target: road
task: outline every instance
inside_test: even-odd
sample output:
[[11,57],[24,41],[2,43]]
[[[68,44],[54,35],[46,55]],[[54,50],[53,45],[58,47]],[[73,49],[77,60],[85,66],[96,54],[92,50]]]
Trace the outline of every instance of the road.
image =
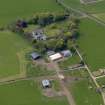
[[68,8],[67,9],[79,14],[84,17],[86,17],[94,21],[103,26],[105,26],[105,22],[102,21],[95,17],[90,14],[87,13],[73,8],[67,5],[62,1],[64,0],[58,0],[58,1],[64,8]]
[[76,105],[73,97],[72,96],[71,92],[70,92],[66,86],[64,81],[60,78],[60,75],[62,75],[60,71],[61,71],[57,63],[55,62],[50,62],[53,64],[56,71],[57,76],[59,80],[61,86],[64,92],[66,97],[67,97],[69,104],[70,105]]

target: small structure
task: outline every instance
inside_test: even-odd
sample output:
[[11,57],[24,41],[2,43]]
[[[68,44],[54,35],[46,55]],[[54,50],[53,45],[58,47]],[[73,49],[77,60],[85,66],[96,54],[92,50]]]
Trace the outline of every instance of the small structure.
[[48,52],[47,50],[47,55],[50,56],[55,54],[55,52],[51,50],[49,50]]
[[35,52],[31,53],[31,58],[34,60],[36,60],[40,58],[41,57],[40,54],[36,53],[38,52]]
[[47,38],[45,34],[44,34],[42,30],[37,30],[32,32],[32,36],[34,40],[46,40]]
[[53,61],[58,60],[62,58],[62,55],[59,53],[55,53],[57,54],[54,54],[50,56],[49,57],[51,61]]
[[65,50],[60,53],[65,57],[72,56],[72,54],[70,50]]
[[42,80],[42,84],[43,88],[49,88],[51,85],[49,80]]

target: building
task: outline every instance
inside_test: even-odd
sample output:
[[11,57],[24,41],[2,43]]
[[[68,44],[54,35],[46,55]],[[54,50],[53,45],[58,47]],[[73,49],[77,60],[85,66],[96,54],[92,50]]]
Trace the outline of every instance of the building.
[[51,61],[55,61],[61,59],[62,57],[63,56],[59,53],[55,53],[57,54],[54,54],[50,56],[49,57]]
[[51,84],[49,80],[42,80],[42,84],[43,88],[48,88],[52,85]]
[[55,54],[55,51],[49,50],[48,52],[47,50],[47,55],[50,56]]
[[45,34],[44,34],[42,30],[37,30],[32,32],[32,36],[34,40],[46,40],[47,38]]
[[72,56],[72,54],[70,50],[65,50],[60,53],[65,57]]
[[31,53],[31,58],[34,60],[36,60],[40,58],[41,57],[40,54],[36,53],[38,52],[35,52]]

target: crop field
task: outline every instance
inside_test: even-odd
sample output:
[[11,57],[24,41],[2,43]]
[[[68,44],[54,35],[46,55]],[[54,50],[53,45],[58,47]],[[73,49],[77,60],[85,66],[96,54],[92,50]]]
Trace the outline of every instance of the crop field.
[[45,1],[39,0],[0,0],[0,26],[2,25],[6,25],[8,23],[12,22],[12,21],[17,19],[18,18],[23,18],[30,17],[36,12],[40,12],[49,11],[47,12],[51,11],[54,12],[63,11],[62,7],[60,7],[60,6],[56,4],[55,0],[43,0]]
[[3,105],[42,105],[43,102],[43,105],[68,105],[68,104],[65,97],[61,96],[63,97],[50,98],[43,96],[42,93],[41,87],[38,85],[40,84],[34,81],[26,80],[28,81],[19,81],[13,84],[12,83],[7,85],[6,84],[1,86],[0,87],[0,104]]
[[90,13],[101,13],[105,12],[105,0],[95,3],[90,4],[86,4],[86,5],[81,3],[80,0],[64,0],[64,3],[73,8],[83,11]]
[[0,32],[0,77],[8,76],[18,74],[16,73],[20,73],[20,62],[19,62],[20,60],[18,56],[18,53],[22,52],[20,51],[22,50],[30,47],[31,48],[28,43],[19,36],[11,32],[7,31],[3,32]]
[[84,57],[86,61],[89,65],[91,70],[93,71],[105,68],[105,45],[104,47],[105,39],[105,27],[101,26],[95,22],[88,19],[83,19],[85,20],[81,20],[80,27],[80,31],[81,35],[79,40],[78,42],[83,53],[84,53]]
[[71,87],[71,91],[73,95],[77,105],[103,105],[103,102],[100,94],[98,93],[96,93],[94,86],[90,83],[89,82],[86,78],[86,80],[84,79],[85,80],[78,81],[74,83]]

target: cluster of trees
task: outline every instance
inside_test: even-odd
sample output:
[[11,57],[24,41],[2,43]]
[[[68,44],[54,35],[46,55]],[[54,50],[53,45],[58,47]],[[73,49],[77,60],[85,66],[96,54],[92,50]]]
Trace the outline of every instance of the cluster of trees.
[[38,25],[42,27],[43,27],[52,23],[66,20],[69,16],[69,14],[64,12],[65,13],[62,12],[60,13],[40,13],[36,14],[31,18],[27,20],[20,19],[10,24],[8,27],[11,31],[20,33],[24,33],[23,27],[24,28],[29,27],[27,26],[33,24],[34,25]]
[[55,22],[63,21],[69,17],[69,14],[67,13],[55,13],[57,14],[53,13],[42,13],[38,14],[34,14],[36,15],[32,17],[33,18],[28,20],[28,24],[37,24],[43,27],[44,26],[48,25]]

